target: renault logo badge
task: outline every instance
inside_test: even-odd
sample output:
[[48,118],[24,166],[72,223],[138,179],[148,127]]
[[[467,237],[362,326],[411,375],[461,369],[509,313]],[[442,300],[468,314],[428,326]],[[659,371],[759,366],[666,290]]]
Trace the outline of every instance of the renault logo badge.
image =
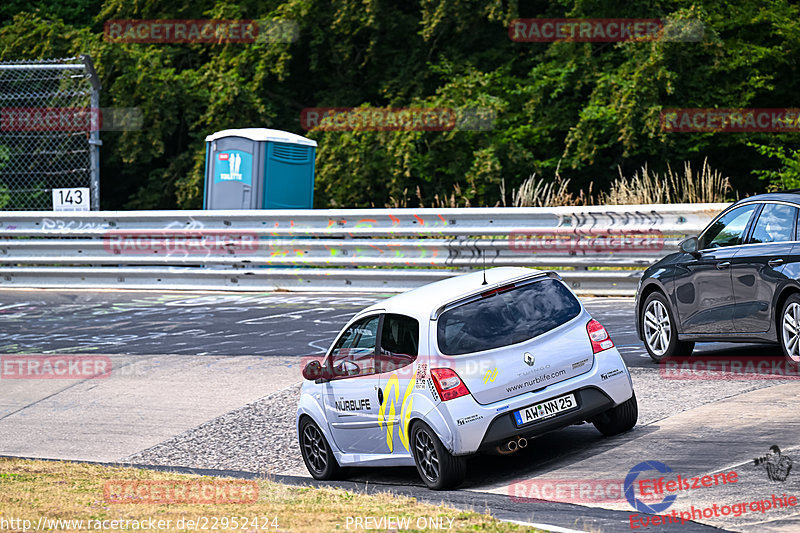
[[524,361],[527,365],[532,366],[534,365],[535,359],[533,355],[529,352],[525,352],[523,356]]

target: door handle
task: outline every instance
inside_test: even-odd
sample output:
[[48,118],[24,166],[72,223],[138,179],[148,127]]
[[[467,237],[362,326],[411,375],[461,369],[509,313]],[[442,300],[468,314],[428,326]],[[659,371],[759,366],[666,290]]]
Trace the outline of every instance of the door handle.
[[728,268],[730,266],[730,262],[728,261],[724,261],[716,264],[716,268],[719,270],[723,270]]
[[381,404],[382,406],[384,397],[383,392],[381,388],[378,388],[378,400],[380,406]]
[[771,267],[774,267],[782,265],[785,261],[781,258],[776,258],[768,261],[768,265]]

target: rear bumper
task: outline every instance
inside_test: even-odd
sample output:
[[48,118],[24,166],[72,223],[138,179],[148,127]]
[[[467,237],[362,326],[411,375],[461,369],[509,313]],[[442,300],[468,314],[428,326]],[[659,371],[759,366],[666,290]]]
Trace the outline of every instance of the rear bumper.
[[594,387],[585,387],[571,392],[575,395],[579,407],[573,411],[545,420],[521,427],[516,426],[513,413],[509,412],[496,417],[489,425],[479,447],[479,451],[496,447],[511,438],[520,436],[528,438],[536,436],[546,432],[562,428],[591,418],[615,406],[615,402],[611,398],[598,388]]
[[[437,410],[444,424],[452,430],[452,438],[440,435],[447,449],[456,455],[469,455],[515,436],[533,436],[564,427],[586,420],[631,398],[633,394],[632,381],[624,361],[615,347],[595,355],[594,364],[590,371],[575,377],[535,390],[489,404],[479,404],[469,395],[442,403]],[[517,410],[570,393],[575,394],[579,408],[551,418],[520,427],[516,426],[513,413]]]

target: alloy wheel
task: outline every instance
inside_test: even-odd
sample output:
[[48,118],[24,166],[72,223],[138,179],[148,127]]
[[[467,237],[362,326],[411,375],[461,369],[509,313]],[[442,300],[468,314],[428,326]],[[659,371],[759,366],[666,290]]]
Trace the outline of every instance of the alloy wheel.
[[795,362],[800,362],[800,304],[792,302],[785,309],[782,323],[783,333],[783,341],[786,353],[791,360]]
[[311,424],[307,424],[303,431],[303,449],[310,465],[316,472],[321,474],[326,468],[328,464],[328,454],[323,437],[318,428]]
[[416,433],[415,440],[415,447],[418,460],[421,469],[427,478],[432,481],[436,481],[439,477],[439,462],[432,438],[424,429]]
[[668,312],[663,303],[658,300],[653,300],[647,307],[644,314],[644,329],[645,339],[651,351],[658,357],[663,356],[666,352],[670,343],[672,331]]

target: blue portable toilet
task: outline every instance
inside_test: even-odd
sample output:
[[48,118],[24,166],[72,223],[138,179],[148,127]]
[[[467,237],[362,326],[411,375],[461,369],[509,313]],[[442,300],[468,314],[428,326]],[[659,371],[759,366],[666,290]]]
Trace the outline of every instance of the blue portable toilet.
[[226,129],[207,136],[204,194],[204,209],[313,209],[314,169],[317,142],[289,132],[263,128]]

